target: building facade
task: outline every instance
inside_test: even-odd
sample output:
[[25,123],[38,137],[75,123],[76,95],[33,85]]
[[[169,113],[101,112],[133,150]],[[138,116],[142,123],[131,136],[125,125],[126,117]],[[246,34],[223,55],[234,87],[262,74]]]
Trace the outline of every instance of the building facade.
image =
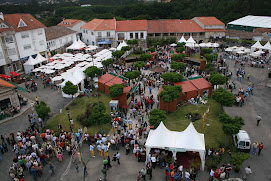
[[1,73],[6,74],[12,71],[19,71],[22,67],[22,63],[28,59],[28,57],[34,55],[38,53],[44,54],[46,51],[46,43],[45,32],[44,30],[45,26],[31,15],[29,14],[0,14],[1,24],[0,28],[1,30],[1,49],[2,55],[0,52],[0,61],[2,65],[0,69]]
[[82,40],[87,44],[102,46],[105,44],[109,47],[115,47],[122,41],[132,40],[134,39],[138,40],[139,44],[146,47],[146,42],[147,38],[176,38],[177,42],[183,35],[187,40],[191,35],[197,43],[212,41],[215,42],[220,40],[225,37],[225,24],[221,22],[221,21],[214,17],[196,17],[191,20],[168,19],[164,20],[137,20],[117,21],[114,19],[107,20],[99,19],[95,19],[82,26],[83,31],[82,36]]
[[46,44],[49,52],[50,50],[51,54],[52,55],[58,53],[64,53],[66,47],[76,41],[77,32],[63,26],[51,26],[53,27],[49,27],[45,28],[46,42]]
[[82,29],[81,27],[86,24],[86,22],[81,20],[73,19],[63,19],[63,21],[61,21],[58,25],[58,26],[62,26],[67,28],[76,32],[79,38],[81,39],[82,35]]

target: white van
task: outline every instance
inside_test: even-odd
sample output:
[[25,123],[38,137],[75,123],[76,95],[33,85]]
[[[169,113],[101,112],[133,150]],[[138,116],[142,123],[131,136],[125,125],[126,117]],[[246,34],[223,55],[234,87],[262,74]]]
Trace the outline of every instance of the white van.
[[250,138],[248,134],[245,130],[239,130],[239,133],[235,135],[233,135],[233,139],[235,147],[240,150],[245,151],[249,151],[251,148],[251,143]]

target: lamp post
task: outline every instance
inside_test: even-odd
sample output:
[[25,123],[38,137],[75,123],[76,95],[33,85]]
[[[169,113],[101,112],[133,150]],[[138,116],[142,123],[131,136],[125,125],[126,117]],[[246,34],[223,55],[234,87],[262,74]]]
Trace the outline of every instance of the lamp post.
[[[98,108],[99,110],[99,100],[98,87],[98,76],[97,78],[96,73],[94,79],[93,77],[94,86],[96,90],[97,96],[97,100]],[[98,119],[98,123],[99,131],[101,131],[100,119],[99,121]]]

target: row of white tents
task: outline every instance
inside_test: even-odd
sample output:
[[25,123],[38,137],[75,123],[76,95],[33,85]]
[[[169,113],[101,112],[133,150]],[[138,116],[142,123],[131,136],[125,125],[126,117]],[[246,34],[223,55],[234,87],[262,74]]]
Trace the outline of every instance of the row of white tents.
[[[213,43],[209,42],[207,43],[203,43],[197,44],[195,40],[194,40],[192,36],[189,36],[191,37],[187,40],[186,41],[183,35],[180,40],[179,39],[178,43],[185,43],[185,47],[186,46],[190,48],[200,48],[198,47],[205,48],[218,48],[219,46],[219,44],[217,43]],[[171,44],[171,46],[174,45],[176,46],[176,44]]]

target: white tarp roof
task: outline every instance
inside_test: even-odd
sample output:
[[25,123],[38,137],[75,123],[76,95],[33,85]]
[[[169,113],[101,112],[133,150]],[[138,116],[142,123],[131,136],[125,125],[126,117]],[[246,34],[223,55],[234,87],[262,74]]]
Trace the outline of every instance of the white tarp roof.
[[235,25],[248,26],[264,28],[271,28],[271,17],[267,16],[255,16],[249,15],[244,17],[243,17],[228,23],[230,25]]
[[41,62],[47,61],[47,59],[38,53],[35,59],[36,61]]
[[258,40],[251,48],[258,49],[262,49],[263,47]]
[[196,43],[194,39],[193,39],[191,35],[190,37],[187,41],[187,43]]
[[187,42],[184,37],[183,35],[180,40],[179,39],[178,43],[186,43]]
[[123,47],[128,46],[125,42],[124,40],[123,42],[122,42],[118,45],[117,50],[121,50],[122,48]]
[[29,59],[23,64],[26,65],[35,65],[40,63],[42,63],[38,61],[31,56],[29,56]]
[[269,41],[264,45],[263,49],[270,50],[271,50],[271,45]]
[[71,49],[72,50],[78,50],[83,48],[86,46],[83,42],[82,43],[80,39],[79,41],[75,41],[73,44],[66,48],[67,50]]

